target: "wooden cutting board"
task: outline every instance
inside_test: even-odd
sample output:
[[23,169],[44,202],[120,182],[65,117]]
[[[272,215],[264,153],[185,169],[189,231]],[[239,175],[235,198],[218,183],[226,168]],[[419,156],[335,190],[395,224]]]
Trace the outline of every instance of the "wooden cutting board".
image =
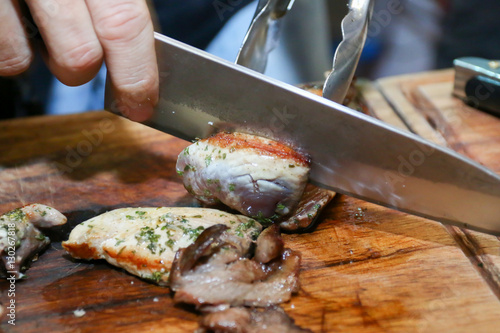
[[[9,297],[10,284],[0,281],[1,299],[4,309],[11,299],[15,300],[16,326],[10,325],[5,314],[1,316],[0,329],[6,332],[86,332],[192,332],[197,326],[197,315],[191,308],[173,305],[169,290],[141,280],[101,261],[73,261],[61,248],[60,241],[65,239],[73,226],[95,215],[114,208],[130,206],[198,206],[197,202],[187,194],[175,172],[176,156],[188,143],[105,112],[93,112],[84,114],[9,120],[0,123],[0,213],[27,203],[38,202],[53,206],[68,216],[68,225],[51,233],[52,245],[29,270],[27,279],[15,283],[15,296]],[[495,332],[500,324],[499,279],[500,249],[498,238],[443,225],[345,196],[338,195],[323,213],[318,227],[311,233],[285,236],[286,245],[302,252],[301,290],[284,308],[299,324],[318,332]],[[397,126],[401,126],[456,149],[500,172],[500,120],[472,110],[458,128],[449,118],[465,110],[461,103],[450,96],[451,72],[433,72],[420,75],[386,79],[364,87],[363,99],[371,113]]]

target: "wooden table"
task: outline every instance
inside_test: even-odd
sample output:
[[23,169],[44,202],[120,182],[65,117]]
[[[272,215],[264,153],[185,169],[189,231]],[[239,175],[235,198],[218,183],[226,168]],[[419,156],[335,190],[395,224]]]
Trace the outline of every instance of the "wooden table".
[[[15,283],[15,297],[8,297],[9,283],[0,282],[1,298],[4,308],[12,298],[16,301],[16,326],[10,326],[4,313],[0,327],[5,332],[153,332],[189,332],[196,328],[197,315],[188,308],[173,305],[169,289],[150,284],[100,261],[73,261],[61,248],[60,241],[66,238],[70,228],[86,219],[113,208],[129,206],[196,206],[197,202],[187,194],[174,170],[177,155],[188,143],[105,112],[93,112],[83,114],[0,121],[0,213],[27,203],[38,202],[53,206],[68,216],[69,225],[50,234],[53,243],[28,272],[28,279]],[[302,252],[301,290],[284,308],[299,324],[317,332],[496,332],[500,326],[500,243],[497,237],[443,225],[345,196],[338,195],[322,216],[316,231],[306,234],[285,236],[287,245]],[[440,71],[384,79],[364,86],[362,98],[371,114],[387,122],[418,134],[439,144],[449,146],[500,173],[500,119],[467,107],[450,95],[453,77],[452,71]],[[75,316],[75,310],[84,310],[84,316]]]

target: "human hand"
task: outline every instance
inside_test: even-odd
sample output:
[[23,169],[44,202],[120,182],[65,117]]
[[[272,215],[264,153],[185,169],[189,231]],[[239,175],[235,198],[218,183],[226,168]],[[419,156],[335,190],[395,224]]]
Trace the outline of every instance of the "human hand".
[[[45,60],[52,73],[64,84],[74,86],[83,84],[91,80],[98,72],[103,60],[106,64],[114,90],[117,106],[124,115],[135,121],[144,121],[152,115],[152,109],[158,99],[158,71],[154,49],[154,37],[152,20],[145,0],[25,0],[46,46]],[[10,76],[20,74],[28,68],[33,58],[33,52],[29,42],[30,34],[27,18],[22,15],[17,0],[2,0],[0,7],[0,23],[2,27],[0,37],[0,76]]]

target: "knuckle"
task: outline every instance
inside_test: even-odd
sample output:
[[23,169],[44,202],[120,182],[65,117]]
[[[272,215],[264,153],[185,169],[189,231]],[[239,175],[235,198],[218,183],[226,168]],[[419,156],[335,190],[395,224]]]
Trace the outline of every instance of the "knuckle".
[[25,52],[13,55],[9,55],[6,57],[0,57],[0,75],[10,76],[20,74],[28,69],[33,59],[31,52]]
[[95,66],[101,62],[103,56],[101,47],[98,43],[92,42],[88,42],[76,46],[70,49],[62,55],[58,59],[61,66],[72,71],[81,72],[79,71],[84,71]]
[[119,83],[117,85],[118,90],[124,95],[133,96],[140,100],[145,96],[151,95],[151,92],[155,90],[158,84],[158,80],[155,77],[147,75],[138,80],[131,82],[132,81]]
[[143,30],[145,30],[151,19],[147,10],[140,5],[140,2],[134,1],[120,1],[113,4],[110,4],[109,7],[102,11],[96,25],[98,28],[102,39],[110,41],[126,41],[131,40],[140,35]]

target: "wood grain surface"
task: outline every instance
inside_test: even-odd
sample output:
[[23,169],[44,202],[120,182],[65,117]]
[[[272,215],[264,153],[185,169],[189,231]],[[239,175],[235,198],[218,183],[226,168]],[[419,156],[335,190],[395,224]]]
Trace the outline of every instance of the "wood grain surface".
[[[387,102],[393,106],[395,113],[406,123],[409,130],[427,139],[452,149],[478,162],[496,172],[500,174],[500,118],[468,106],[458,99],[452,96],[454,74],[452,70],[443,70],[415,75],[401,76],[383,79],[378,82],[379,91],[385,96]],[[447,227],[450,233],[461,247],[496,295],[500,298],[500,242],[498,237],[454,227]],[[372,110],[376,116],[383,120],[392,118],[386,116],[385,110],[374,105]]]
[[[68,216],[68,225],[50,233],[53,243],[30,268],[27,279],[15,283],[16,326],[9,325],[4,313],[1,318],[0,329],[6,332],[88,332],[192,332],[197,326],[197,315],[192,308],[174,305],[169,290],[144,281],[101,261],[74,261],[61,248],[60,241],[66,239],[69,229],[86,219],[113,208],[131,206],[198,206],[197,202],[186,193],[174,169],[177,155],[188,143],[105,112],[91,112],[86,114],[19,119],[0,122],[0,213],[27,203],[38,202],[53,206]],[[316,229],[306,234],[285,235],[286,245],[302,252],[301,289],[284,308],[300,325],[320,332],[495,332],[500,324],[500,304],[495,286],[493,269],[500,263],[497,237],[445,227],[439,223],[409,215],[345,196],[337,196],[324,212]],[[485,163],[498,161],[499,137],[473,137],[471,133],[462,132],[452,141],[463,140],[464,150],[470,143],[476,155],[470,156]],[[410,123],[388,110],[388,96],[372,87],[366,98],[373,114],[383,113],[401,126]],[[1,298],[4,308],[12,298],[8,296],[9,283],[0,281]],[[441,97],[424,96],[432,92],[415,85],[425,101],[434,102]],[[75,310],[85,310],[84,316],[75,316]],[[449,137],[438,131],[443,139]]]

